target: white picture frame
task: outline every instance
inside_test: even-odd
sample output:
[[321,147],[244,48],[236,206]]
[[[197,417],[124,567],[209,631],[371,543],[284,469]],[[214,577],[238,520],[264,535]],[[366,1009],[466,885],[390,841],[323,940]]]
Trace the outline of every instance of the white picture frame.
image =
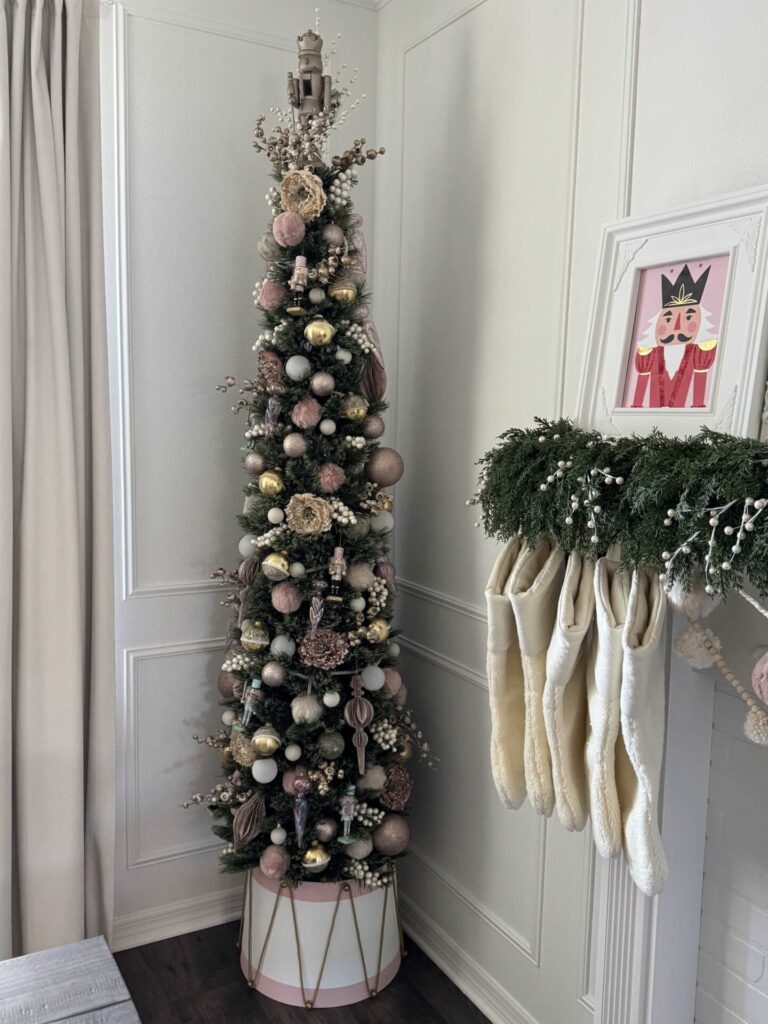
[[[768,364],[766,321],[768,302],[768,233],[766,229],[768,186],[724,196],[670,213],[619,221],[603,227],[586,354],[575,419],[579,426],[609,434],[648,434],[654,427],[671,436],[688,436],[705,427],[739,436],[759,436]],[[681,330],[665,348],[666,338],[654,340],[654,316],[646,322],[638,319],[658,291],[657,323],[672,310],[676,317],[687,303],[678,300],[695,298],[706,266],[716,268],[705,276],[699,308],[706,307],[708,287],[715,304],[714,325],[701,322],[701,329],[712,327],[714,341],[704,342],[701,331],[690,346]],[[641,367],[652,383],[643,390],[644,407],[632,407],[642,389],[634,390]],[[696,350],[713,350],[711,368],[692,370],[701,358]],[[704,387],[695,392],[695,374],[703,374]],[[681,369],[663,368],[677,357]],[[691,355],[684,368],[681,362],[690,347]],[[648,359],[653,363],[653,377],[647,369]],[[703,397],[703,405],[692,407],[694,401]],[[684,280],[688,286],[669,290]],[[663,297],[678,307],[663,305]],[[655,345],[663,354],[651,351]]]

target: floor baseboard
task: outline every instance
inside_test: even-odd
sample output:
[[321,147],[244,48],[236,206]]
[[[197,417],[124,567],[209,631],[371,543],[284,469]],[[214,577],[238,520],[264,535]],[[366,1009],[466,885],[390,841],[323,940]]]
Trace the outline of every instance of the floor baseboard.
[[235,888],[203,895],[118,917],[114,921],[111,949],[115,952],[221,924],[240,917],[243,893],[242,883]]

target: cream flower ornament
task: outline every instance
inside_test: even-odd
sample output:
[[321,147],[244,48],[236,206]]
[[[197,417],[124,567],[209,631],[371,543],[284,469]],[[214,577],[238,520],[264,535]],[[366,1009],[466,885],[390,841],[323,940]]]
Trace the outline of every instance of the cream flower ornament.
[[286,507],[286,521],[288,526],[294,533],[302,535],[314,535],[329,531],[332,525],[331,506],[326,500],[310,493],[300,493],[292,496]]
[[301,169],[295,169],[287,172],[282,181],[280,190],[281,206],[283,210],[297,213],[306,221],[310,221],[316,218],[322,211],[326,204],[326,198],[321,179],[310,171]]

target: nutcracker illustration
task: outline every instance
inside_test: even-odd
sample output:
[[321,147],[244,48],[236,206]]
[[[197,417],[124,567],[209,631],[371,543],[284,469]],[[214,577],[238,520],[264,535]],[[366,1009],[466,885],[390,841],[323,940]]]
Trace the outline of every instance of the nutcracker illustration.
[[[695,281],[686,263],[673,283],[667,275],[661,274],[661,307],[651,320],[648,330],[636,349],[634,366],[638,374],[632,406],[642,408],[648,395],[648,408],[700,408],[705,405],[707,374],[715,362],[717,339],[711,337],[712,328],[709,314],[701,302],[711,268],[707,266]],[[678,363],[672,376],[668,369]],[[682,348],[682,356],[674,359]]]

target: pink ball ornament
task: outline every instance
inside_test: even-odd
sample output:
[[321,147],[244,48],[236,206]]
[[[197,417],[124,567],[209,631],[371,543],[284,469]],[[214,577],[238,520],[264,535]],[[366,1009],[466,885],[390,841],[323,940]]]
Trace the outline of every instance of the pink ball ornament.
[[224,699],[231,699],[238,697],[242,694],[243,682],[240,676],[234,673],[222,670],[218,676],[217,683],[219,692]]
[[335,378],[329,373],[324,371],[320,371],[312,375],[310,382],[310,388],[314,394],[320,397],[327,397],[334,391],[335,385]]
[[379,415],[372,415],[365,418],[361,426],[361,433],[367,439],[377,439],[383,435],[385,428],[384,420]]
[[404,464],[401,456],[393,448],[381,447],[372,452],[366,467],[367,476],[370,481],[384,487],[396,484],[402,477],[404,470]]
[[301,429],[306,429],[315,427],[320,421],[322,414],[322,410],[320,404],[313,398],[309,397],[305,397],[298,402],[291,411],[291,419],[295,426]]
[[322,229],[322,238],[328,245],[334,247],[343,246],[345,242],[345,236],[343,230],[337,225],[333,223],[329,223]]
[[273,312],[279,309],[288,299],[288,294],[283,284],[277,280],[268,279],[263,283],[259,293],[258,303],[261,308],[268,312]]
[[272,605],[275,609],[283,614],[289,614],[295,612],[301,607],[302,601],[301,595],[297,586],[293,583],[289,581],[278,582],[272,589],[271,594]]
[[261,855],[259,863],[260,868],[263,874],[269,878],[277,880],[281,879],[287,871],[290,864],[290,857],[284,846],[271,844],[267,847]]
[[318,472],[319,487],[322,492],[328,494],[334,493],[342,487],[346,480],[346,475],[344,471],[341,467],[334,463],[329,462],[320,466]]
[[305,766],[299,766],[285,771],[282,777],[282,787],[285,793],[291,796],[295,795],[294,785],[297,779],[308,779],[308,772]]
[[389,696],[394,697],[403,686],[402,678],[399,672],[393,668],[389,667],[383,669],[385,678],[384,683],[384,689]]
[[283,449],[286,455],[290,458],[299,458],[305,454],[307,450],[307,442],[303,434],[293,432],[286,435],[283,441]]
[[752,685],[755,692],[764,702],[768,702],[768,652],[758,660],[753,669],[751,677]]
[[275,240],[281,247],[293,247],[298,245],[304,240],[306,227],[303,219],[298,213],[287,211],[276,215],[272,225],[272,232]]
[[387,814],[372,833],[373,845],[378,852],[386,856],[394,856],[404,851],[408,844],[410,836],[410,829],[406,819],[396,814]]
[[264,684],[271,687],[276,687],[281,685],[287,680],[287,669],[281,663],[270,661],[263,666],[261,672],[261,679]]
[[263,455],[257,452],[248,452],[244,459],[244,465],[246,470],[253,475],[259,475],[266,467],[266,462]]

